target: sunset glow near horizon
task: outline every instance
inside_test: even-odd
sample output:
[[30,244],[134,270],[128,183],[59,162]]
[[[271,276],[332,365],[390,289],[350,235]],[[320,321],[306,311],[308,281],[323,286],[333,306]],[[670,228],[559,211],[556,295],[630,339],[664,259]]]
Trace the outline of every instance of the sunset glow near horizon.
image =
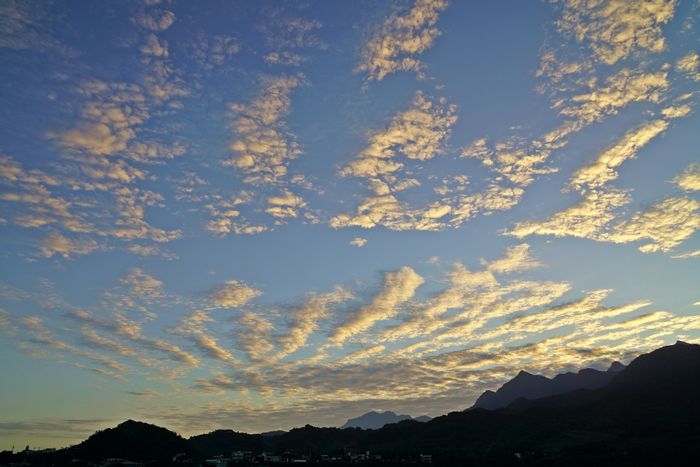
[[210,1],[80,2],[7,0],[0,3],[0,225],[2,248],[0,275],[0,449],[66,446],[128,418],[159,424],[186,436],[223,428],[254,433],[305,425],[336,426],[371,409],[434,416],[469,407],[483,390],[496,388],[522,370],[549,375],[590,366],[600,369],[677,340],[700,342],[700,230],[699,2],[691,0],[591,0],[466,2],[439,0],[278,2]]

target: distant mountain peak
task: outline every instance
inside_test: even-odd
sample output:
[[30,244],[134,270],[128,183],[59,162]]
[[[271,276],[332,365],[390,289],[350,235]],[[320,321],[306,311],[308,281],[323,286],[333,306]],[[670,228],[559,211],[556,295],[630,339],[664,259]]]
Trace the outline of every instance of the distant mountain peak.
[[403,414],[399,415],[392,411],[388,411],[380,412],[373,410],[358,417],[349,419],[340,427],[341,429],[350,428],[373,429],[378,429],[387,424],[396,423],[407,420],[414,420],[420,422],[424,422],[430,420],[430,417],[422,416],[415,419],[409,415]]

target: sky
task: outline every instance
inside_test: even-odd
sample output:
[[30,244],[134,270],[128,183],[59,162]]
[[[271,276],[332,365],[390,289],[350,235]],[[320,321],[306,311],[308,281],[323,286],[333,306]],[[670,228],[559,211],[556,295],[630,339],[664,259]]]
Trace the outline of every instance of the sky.
[[0,422],[0,449],[67,446],[129,418],[160,424],[186,436],[223,428],[254,433],[305,425],[336,426],[371,409],[434,416],[469,407],[483,390],[496,388],[522,370],[547,375],[588,367],[603,368],[680,339],[700,343],[700,173],[698,95],[700,80],[700,3],[696,0],[586,0],[449,2],[445,0],[321,1],[144,1],[104,2],[4,0],[0,4]]

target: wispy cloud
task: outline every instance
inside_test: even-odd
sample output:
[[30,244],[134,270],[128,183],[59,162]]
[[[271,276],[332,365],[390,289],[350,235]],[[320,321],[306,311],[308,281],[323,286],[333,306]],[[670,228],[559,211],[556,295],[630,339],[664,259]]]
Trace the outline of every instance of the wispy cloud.
[[594,162],[577,170],[572,176],[571,185],[577,188],[586,187],[590,189],[598,188],[618,177],[617,168],[627,160],[636,156],[637,152],[654,138],[663,132],[668,128],[668,122],[660,119],[648,122],[637,128],[626,133],[623,138],[613,146],[599,154]]
[[59,255],[67,259],[73,256],[89,254],[99,248],[97,242],[90,239],[78,240],[74,240],[65,236],[58,232],[54,231],[47,236],[42,241],[40,251],[42,256],[49,258],[55,255]]
[[366,245],[368,241],[367,239],[360,237],[355,237],[350,241],[350,245],[360,248]]
[[287,315],[290,322],[288,330],[279,338],[280,351],[278,358],[291,354],[302,347],[307,344],[308,340],[320,327],[319,320],[326,319],[330,316],[331,308],[352,298],[353,296],[349,291],[341,287],[337,287],[334,291],[324,294],[313,294],[308,297],[302,306],[290,309]]
[[690,78],[696,81],[700,81],[700,56],[697,52],[693,51],[680,58],[676,63],[675,68],[676,70],[686,74]]
[[563,5],[562,16],[557,25],[565,33],[573,35],[577,41],[587,45],[597,60],[609,65],[628,58],[636,52],[642,51],[659,53],[667,47],[661,28],[672,19],[677,2],[673,0],[655,0],[647,2],[641,8],[632,3],[612,1],[567,0]]
[[424,283],[424,279],[409,267],[403,267],[397,271],[387,272],[385,275],[382,290],[373,297],[372,301],[355,312],[352,312],[342,324],[335,328],[329,338],[330,342],[335,345],[341,345],[353,336],[370,328],[377,322],[394,317],[399,311],[398,306],[411,299],[419,287]]
[[[668,251],[676,247],[700,228],[699,203],[689,198],[670,197],[658,202],[647,209],[632,214],[629,219],[623,220],[624,208],[632,201],[628,192],[611,187],[608,183],[618,178],[618,169],[624,162],[635,157],[639,151],[653,139],[668,129],[669,122],[661,118],[646,123],[628,132],[615,144],[598,155],[594,161],[577,170],[572,177],[570,185],[581,193],[581,200],[572,207],[556,212],[547,221],[520,221],[508,234],[520,238],[533,234],[551,235],[559,237],[570,236],[614,243],[628,243],[646,240],[650,242],[640,246],[639,250],[643,252]],[[692,166],[674,180],[682,189],[684,183],[692,187],[694,170]]]
[[[401,169],[403,165],[397,158],[401,156],[413,160],[429,160],[439,154],[446,138],[449,136],[451,128],[457,120],[455,113],[457,107],[448,104],[444,98],[434,101],[419,92],[415,96],[410,108],[397,114],[386,128],[371,134],[366,148],[341,171],[341,175],[376,179]],[[373,190],[378,194],[386,194],[391,191],[389,186],[385,183]]]
[[222,285],[210,292],[207,296],[214,306],[224,308],[237,308],[242,306],[262,294],[262,292],[237,280],[233,279],[227,281]]
[[367,73],[369,79],[381,80],[389,74],[398,71],[415,71],[420,74],[423,67],[422,63],[416,56],[429,49],[440,34],[440,30],[436,26],[441,11],[447,8],[448,4],[447,0],[416,0],[412,7],[406,11],[390,15],[383,24],[371,37],[361,54],[361,61],[356,70]]

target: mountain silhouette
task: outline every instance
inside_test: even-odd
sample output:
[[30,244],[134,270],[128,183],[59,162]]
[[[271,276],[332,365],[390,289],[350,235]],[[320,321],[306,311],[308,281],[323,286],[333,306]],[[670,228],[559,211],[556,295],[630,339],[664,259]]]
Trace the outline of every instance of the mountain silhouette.
[[651,391],[669,391],[676,392],[680,389],[688,389],[700,379],[700,361],[697,357],[700,346],[678,341],[674,345],[663,347],[647,354],[642,355],[631,362],[625,371],[620,373],[613,381],[612,387],[620,389],[626,387],[636,387],[643,393]]
[[115,427],[96,432],[82,443],[67,449],[72,457],[90,460],[98,460],[108,458],[121,458],[133,460],[164,460],[171,459],[176,453],[190,453],[190,447],[187,441],[174,432],[158,426],[134,420],[128,420]]
[[[173,432],[156,426],[130,420],[114,428],[98,432],[79,445],[52,453],[31,455],[25,452],[13,454],[7,463],[34,465],[77,465],[74,460],[100,461],[109,457],[166,464],[175,453],[187,453],[196,463],[220,454],[227,458],[234,451],[245,451],[274,453],[289,461],[303,457],[322,464],[323,456],[333,456],[351,463],[348,453],[369,452],[382,457],[383,465],[401,465],[420,462],[420,454],[431,454],[435,464],[449,466],[477,465],[610,466],[700,466],[700,346],[680,342],[640,356],[623,369],[615,365],[613,377],[606,386],[593,389],[581,388],[565,393],[533,399],[519,397],[506,407],[490,410],[477,407],[437,417],[425,423],[407,419],[373,430],[328,428],[319,428],[308,425],[273,436],[219,430],[185,440]],[[558,378],[549,379],[525,373],[517,376],[538,390]],[[558,381],[575,380],[578,387],[580,376],[569,376]]]
[[384,425],[396,423],[406,420],[414,420],[420,422],[425,422],[430,420],[430,417],[424,416],[414,418],[409,415],[398,415],[392,411],[387,411],[381,412],[371,411],[358,417],[346,420],[348,421],[340,427],[341,429],[350,428],[373,429],[378,429],[383,427]]
[[539,375],[534,375],[522,370],[512,379],[504,384],[496,391],[485,391],[477,400],[472,407],[492,410],[506,407],[514,401],[521,398],[532,400],[565,393],[581,389],[595,389],[603,387],[610,383],[617,374],[625,368],[620,362],[614,362],[606,372],[588,368],[583,369],[576,373],[567,373],[559,374],[552,379]]

